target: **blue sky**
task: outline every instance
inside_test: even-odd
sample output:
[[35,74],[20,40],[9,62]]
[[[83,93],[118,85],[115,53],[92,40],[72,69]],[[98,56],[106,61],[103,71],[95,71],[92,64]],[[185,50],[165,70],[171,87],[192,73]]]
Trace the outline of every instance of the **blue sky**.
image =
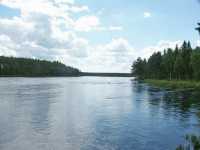
[[4,0],[0,2],[0,55],[6,55],[20,57],[28,57],[62,61],[63,63],[77,67],[84,71],[109,72],[129,72],[132,61],[139,56],[143,57],[147,57],[155,51],[162,51],[164,48],[173,47],[177,44],[180,45],[183,40],[190,40],[195,47],[199,41],[199,36],[194,29],[198,21],[200,21],[200,5],[197,0],[168,0],[166,1],[152,0],[153,1],[145,0],[85,0],[8,0]]
[[[95,1],[93,0],[87,0],[83,2],[85,3],[95,12],[99,10],[103,9],[103,12],[101,16],[103,21],[108,24],[111,22],[123,26],[124,30],[122,32],[108,33],[99,33],[98,36],[92,35],[88,36],[96,37],[93,42],[97,42],[101,41],[105,42],[114,36],[115,37],[120,37],[122,36],[127,38],[138,48],[143,48],[143,47],[155,44],[160,40],[192,40],[194,43],[199,38],[198,35],[194,29],[196,25],[197,21],[200,21],[200,6],[197,0],[169,0],[165,1],[153,0],[152,1],[146,0],[114,0],[116,1],[108,0]],[[147,18],[142,17],[145,11],[151,13],[151,17]],[[79,0],[80,4],[82,2],[84,1]]]
[[20,11],[17,9],[12,9],[6,6],[2,5],[0,5],[0,16],[3,17],[9,18],[15,16],[19,16],[20,15]]

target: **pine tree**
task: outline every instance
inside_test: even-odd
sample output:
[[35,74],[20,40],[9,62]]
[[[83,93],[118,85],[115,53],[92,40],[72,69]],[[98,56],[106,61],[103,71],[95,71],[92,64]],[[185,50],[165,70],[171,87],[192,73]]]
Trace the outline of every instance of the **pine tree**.
[[159,79],[161,76],[161,69],[162,57],[160,52],[156,52],[158,53],[154,53],[149,59],[147,65],[148,71],[149,76],[150,74],[150,78],[157,79]]
[[200,35],[200,23],[198,23],[198,27],[196,29],[199,33]]
[[174,70],[175,56],[173,50],[169,48],[166,52],[165,50],[163,57],[162,55],[162,67],[164,71],[162,72],[165,74],[165,78],[169,78],[167,79],[172,80],[174,73],[173,75]]
[[146,64],[146,60],[142,60],[140,57],[133,63],[132,68],[132,74],[140,78],[145,78]]
[[199,80],[200,80],[200,48],[199,47],[195,49],[191,57],[191,64],[193,71],[193,75],[194,79]]
[[132,70],[133,74],[138,77],[144,78],[157,79],[163,79],[174,80],[172,79],[181,80],[185,80],[196,79],[200,80],[200,47],[193,50],[189,41],[188,42],[184,41],[181,47],[179,49],[178,44],[174,50],[169,48],[170,49],[164,50],[163,54],[160,52],[153,53],[148,60],[142,60],[141,58],[137,59],[138,60],[133,63]]
[[190,65],[190,61],[192,50],[190,42],[188,42],[184,41],[184,42],[181,49],[181,54],[183,61],[183,66],[182,64],[183,72],[183,79],[190,79],[191,77],[191,72],[192,70]]

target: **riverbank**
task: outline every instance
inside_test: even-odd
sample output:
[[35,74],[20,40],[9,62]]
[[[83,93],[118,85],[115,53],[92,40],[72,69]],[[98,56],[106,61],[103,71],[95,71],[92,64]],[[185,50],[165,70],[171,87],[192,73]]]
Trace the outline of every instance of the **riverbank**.
[[192,89],[196,90],[200,90],[200,81],[191,81],[187,80],[189,81],[177,80],[159,80],[145,79],[144,82],[158,87],[167,88],[180,90],[189,89],[194,90]]

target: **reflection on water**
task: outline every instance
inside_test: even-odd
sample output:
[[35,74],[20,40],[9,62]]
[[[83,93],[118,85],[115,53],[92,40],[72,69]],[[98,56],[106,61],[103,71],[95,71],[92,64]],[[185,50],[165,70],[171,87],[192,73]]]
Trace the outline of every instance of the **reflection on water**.
[[139,83],[128,78],[116,78],[79,77],[75,78],[0,78],[0,149],[5,150],[15,149],[20,150],[58,150],[80,150],[106,150],[132,149],[143,150],[147,149],[160,150],[174,149],[178,145],[183,142],[185,133],[200,133],[200,123],[196,113],[200,112],[200,93],[196,92],[186,91],[174,92],[176,91],[167,91],[149,86],[143,83]]

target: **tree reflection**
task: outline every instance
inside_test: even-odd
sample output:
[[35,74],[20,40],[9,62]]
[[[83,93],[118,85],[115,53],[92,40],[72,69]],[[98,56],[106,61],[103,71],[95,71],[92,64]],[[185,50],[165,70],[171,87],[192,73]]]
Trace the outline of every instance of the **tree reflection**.
[[183,119],[183,118],[187,119],[192,114],[194,110],[198,112],[200,109],[200,103],[199,99],[200,95],[200,92],[196,91],[173,91],[156,88],[143,83],[140,83],[135,81],[131,84],[133,84],[132,89],[134,92],[138,92],[140,93],[140,97],[141,99],[141,94],[143,94],[142,96],[144,101],[148,101],[145,103],[148,103],[149,107],[148,105],[149,110],[155,112],[156,110],[154,109],[157,109],[158,112],[161,108],[163,113],[166,117],[171,115],[179,117]]

